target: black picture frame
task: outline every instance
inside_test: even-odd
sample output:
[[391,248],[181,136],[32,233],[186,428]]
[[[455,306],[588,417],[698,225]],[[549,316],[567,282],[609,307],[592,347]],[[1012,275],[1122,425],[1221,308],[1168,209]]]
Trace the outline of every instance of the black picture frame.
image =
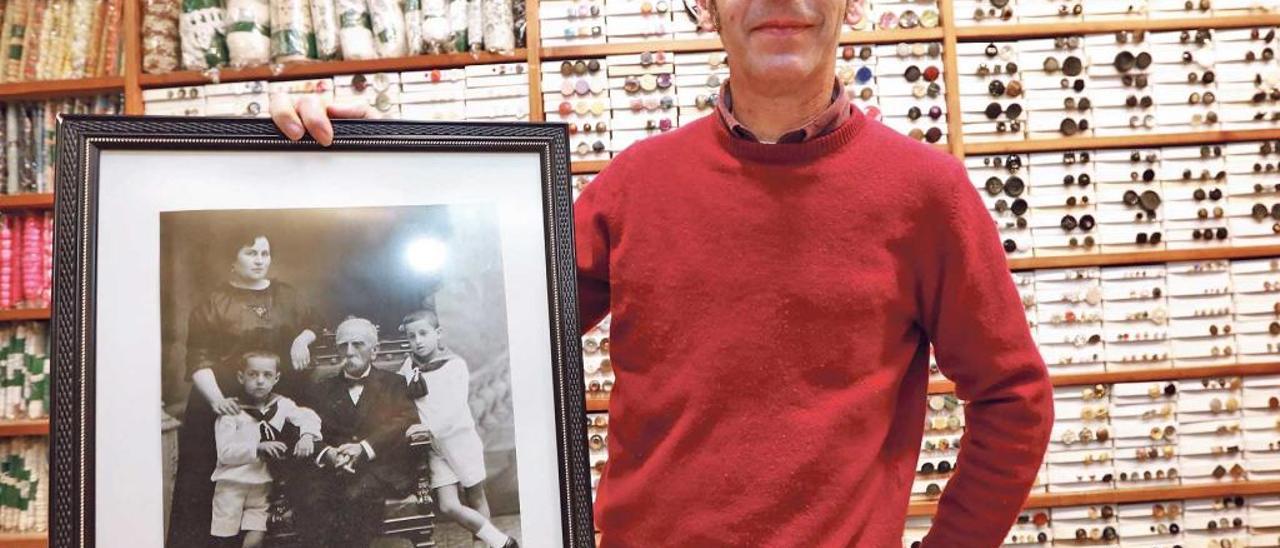
[[[325,149],[308,137],[296,142],[285,139],[268,119],[110,116],[64,116],[59,126],[55,202],[54,284],[51,326],[52,383],[51,462],[51,546],[95,546],[95,454],[96,386],[102,381],[96,373],[98,264],[109,258],[98,255],[100,154],[108,150],[272,151],[282,154]],[[489,153],[496,152],[536,153],[539,158],[545,249],[550,348],[558,469],[523,471],[532,474],[555,474],[558,479],[563,547],[580,548],[595,546],[586,437],[585,397],[578,312],[567,130],[563,124],[493,123],[426,123],[383,120],[335,121],[334,151]]]

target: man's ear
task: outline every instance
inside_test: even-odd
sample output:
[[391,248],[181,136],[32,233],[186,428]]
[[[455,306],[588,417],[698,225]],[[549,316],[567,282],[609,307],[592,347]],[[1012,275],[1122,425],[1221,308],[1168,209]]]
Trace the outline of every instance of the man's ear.
[[715,11],[714,0],[696,0],[696,11],[697,23],[700,28],[705,31],[718,31],[717,18]]
[[846,0],[846,4],[845,23],[851,25],[855,25],[859,23],[865,15],[866,7],[865,0]]

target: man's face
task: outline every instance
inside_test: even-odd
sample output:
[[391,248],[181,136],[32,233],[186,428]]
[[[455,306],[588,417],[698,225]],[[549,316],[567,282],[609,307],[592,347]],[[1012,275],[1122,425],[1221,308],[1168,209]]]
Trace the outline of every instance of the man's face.
[[279,377],[277,360],[269,357],[255,356],[247,359],[242,369],[237,375],[239,380],[243,387],[246,394],[258,401],[265,399],[271,392],[273,388],[278,381]]
[[433,326],[427,320],[417,320],[405,326],[405,330],[413,352],[420,357],[426,357],[437,348],[439,341],[439,329]]
[[718,23],[719,34],[727,51],[733,78],[746,78],[753,82],[775,82],[782,87],[820,71],[826,72],[837,47],[840,33],[850,0],[699,0],[713,23]]
[[335,339],[343,370],[350,375],[357,376],[364,373],[367,367],[371,365],[377,344],[376,333],[357,323],[344,323],[336,330]]

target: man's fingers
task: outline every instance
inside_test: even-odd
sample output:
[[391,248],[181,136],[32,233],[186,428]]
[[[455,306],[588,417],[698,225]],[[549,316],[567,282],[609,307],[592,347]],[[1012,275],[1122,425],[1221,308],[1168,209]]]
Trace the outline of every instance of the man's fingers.
[[377,112],[364,103],[348,103],[346,104],[332,104],[327,107],[329,117],[333,119],[356,119],[365,118],[372,119],[377,118]]
[[272,95],[270,99],[270,111],[272,120],[285,136],[293,140],[301,139],[305,132],[303,125],[295,110],[295,106],[286,93],[278,93]]
[[333,139],[333,129],[325,108],[318,97],[309,95],[301,98],[297,104],[297,111],[308,133],[319,143],[323,146],[329,146]]

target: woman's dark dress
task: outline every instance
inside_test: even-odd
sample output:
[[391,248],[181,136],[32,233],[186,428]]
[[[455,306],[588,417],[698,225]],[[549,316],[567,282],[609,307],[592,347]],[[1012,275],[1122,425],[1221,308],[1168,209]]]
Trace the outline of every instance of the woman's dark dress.
[[[271,350],[281,355],[281,380],[274,391],[290,397],[303,394],[304,372],[293,371],[290,356],[292,341],[306,328],[318,333],[319,329],[314,312],[295,288],[275,280],[267,288],[260,290],[240,289],[227,284],[215,289],[189,315],[186,351],[186,367],[188,380],[199,369],[210,368],[224,397],[234,397],[243,392],[236,378],[239,355],[252,350]],[[211,405],[193,383],[179,432],[178,459],[167,543],[170,548],[206,547],[210,538],[211,502],[214,485],[210,478],[217,461],[213,429],[216,416]]]

